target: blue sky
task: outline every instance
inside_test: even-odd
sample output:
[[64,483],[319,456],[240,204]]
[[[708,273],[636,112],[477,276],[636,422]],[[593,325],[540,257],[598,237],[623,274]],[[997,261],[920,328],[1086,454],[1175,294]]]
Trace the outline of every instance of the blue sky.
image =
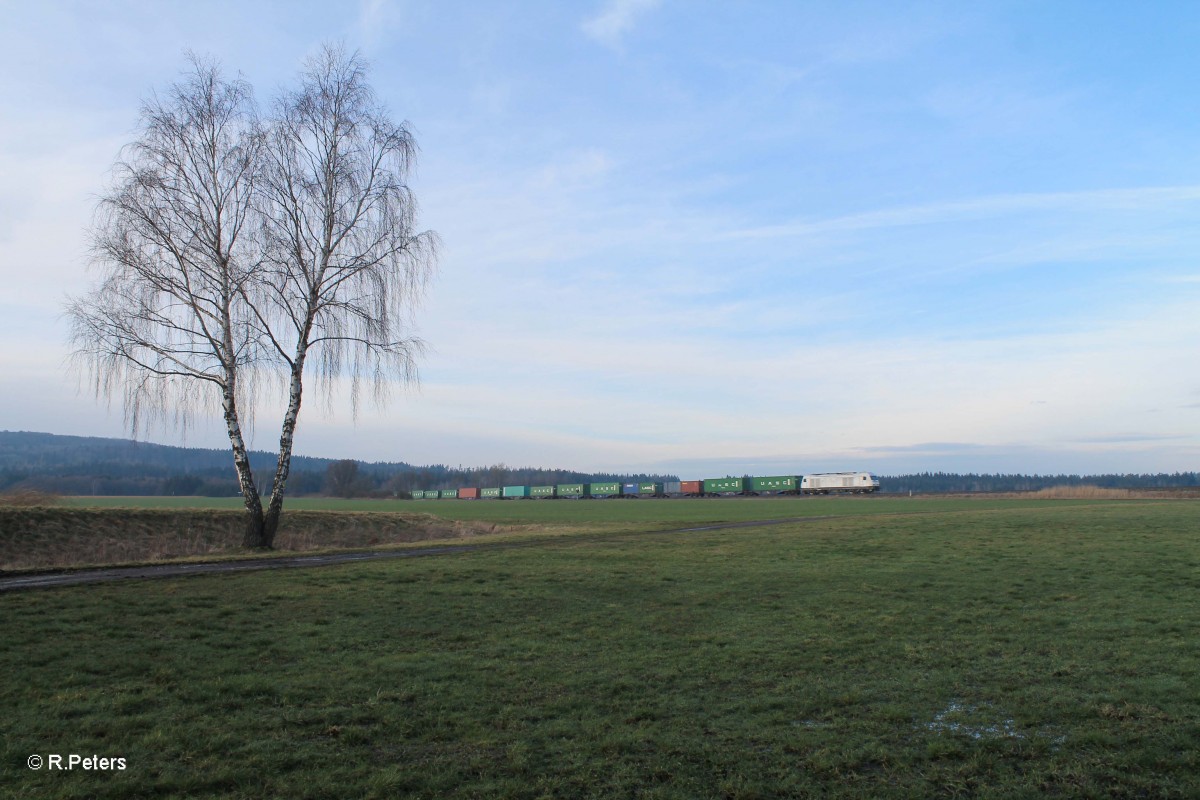
[[[680,2],[676,1],[267,3],[0,3],[6,23],[0,34],[0,336],[0,428],[122,436],[120,408],[106,409],[65,372],[64,296],[89,285],[85,230],[118,149],[132,137],[140,98],[176,79],[187,49],[211,55],[252,82],[263,105],[322,42],[341,39],[370,59],[375,88],[397,118],[410,121],[422,150],[414,185],[426,225],[444,240],[440,273],[420,314],[420,334],[432,345],[418,390],[397,390],[388,405],[352,416],[344,397],[309,398],[296,444],[301,454],[421,463],[541,465],[589,470],[668,471],[685,477],[835,469],[1060,472],[1200,470],[1200,129],[1193,83],[1200,69],[1200,6],[1193,3],[1036,2]],[[222,447],[218,426],[201,424],[187,432],[149,431],[153,441]],[[279,413],[268,404],[258,414],[253,443],[270,449]]]

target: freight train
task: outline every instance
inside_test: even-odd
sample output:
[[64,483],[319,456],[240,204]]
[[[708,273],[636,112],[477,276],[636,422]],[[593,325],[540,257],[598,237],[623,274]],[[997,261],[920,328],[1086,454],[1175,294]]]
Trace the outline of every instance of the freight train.
[[727,478],[666,482],[609,482],[577,483],[537,486],[513,486],[412,491],[413,499],[550,499],[557,498],[588,499],[593,498],[694,497],[833,494],[864,494],[879,491],[879,480],[870,472],[839,472],[803,475]]

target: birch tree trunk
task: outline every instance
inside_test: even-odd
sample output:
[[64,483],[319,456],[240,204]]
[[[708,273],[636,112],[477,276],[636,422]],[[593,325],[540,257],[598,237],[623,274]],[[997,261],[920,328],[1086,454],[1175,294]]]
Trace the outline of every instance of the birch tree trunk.
[[303,380],[304,360],[303,355],[296,360],[291,376],[288,407],[283,420],[280,441],[280,447],[270,500],[263,524],[263,536],[267,547],[272,546],[278,527],[283,505],[293,448],[294,437],[303,395]]
[[[356,54],[348,55],[338,48],[326,46],[307,66],[299,90],[280,99],[271,126],[262,186],[266,275],[264,287],[278,332],[270,337],[281,359],[290,366],[288,404],[281,428],[280,450],[265,523],[266,540],[272,541],[282,508],[308,363],[316,368],[311,376],[324,390],[333,391],[338,380],[345,377],[355,413],[364,379],[380,403],[392,384],[416,380],[415,361],[424,344],[410,332],[411,315],[421,300],[436,259],[436,234],[415,231],[415,202],[405,181],[417,149],[407,128],[392,122],[366,82],[366,67]],[[287,351],[279,343],[292,340],[296,345]]]
[[[121,396],[133,435],[146,420],[164,420],[185,428],[193,414],[221,410],[246,511],[245,546],[272,548],[282,512],[306,377],[331,394],[343,378],[356,415],[362,385],[381,403],[391,386],[414,381],[422,342],[412,332],[412,319],[436,262],[437,235],[415,229],[416,204],[405,182],[417,150],[406,125],[393,123],[366,81],[366,66],[358,56],[327,45],[307,65],[296,91],[282,93],[267,124],[260,122],[248,84],[223,79],[216,65],[192,57],[192,70],[161,99],[154,95],[143,106],[139,135],[115,166],[113,188],[102,197],[92,239],[102,280],[90,293],[69,303],[75,366],[88,375],[98,396]],[[244,432],[252,419],[259,381],[269,371],[287,384],[278,455],[266,511],[251,466]]]

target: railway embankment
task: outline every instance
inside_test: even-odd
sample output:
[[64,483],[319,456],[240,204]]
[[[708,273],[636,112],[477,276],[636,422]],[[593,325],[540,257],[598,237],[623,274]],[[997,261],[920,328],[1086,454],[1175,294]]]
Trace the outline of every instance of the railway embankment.
[[[54,569],[85,565],[152,562],[199,557],[223,557],[241,553],[244,513],[236,510],[200,509],[75,508],[58,506],[0,507],[0,570]],[[498,531],[495,523],[449,520],[422,513],[321,512],[296,510],[283,515],[275,544],[277,550],[293,553],[329,549],[345,549],[466,538]]]

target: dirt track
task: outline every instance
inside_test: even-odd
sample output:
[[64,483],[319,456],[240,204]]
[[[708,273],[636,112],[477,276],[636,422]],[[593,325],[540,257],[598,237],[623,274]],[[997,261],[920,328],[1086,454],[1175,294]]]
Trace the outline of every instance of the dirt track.
[[[353,551],[321,555],[268,557],[255,559],[194,563],[105,568],[91,568],[0,577],[0,592],[28,589],[48,588],[133,579],[171,578],[272,569],[309,568],[377,560],[445,555],[489,549],[502,549],[584,541],[592,542],[631,535],[617,533],[592,536],[512,542],[499,542],[369,551]],[[639,533],[633,535],[659,535],[809,522],[829,518],[824,516],[806,517],[716,524],[696,527]]]

